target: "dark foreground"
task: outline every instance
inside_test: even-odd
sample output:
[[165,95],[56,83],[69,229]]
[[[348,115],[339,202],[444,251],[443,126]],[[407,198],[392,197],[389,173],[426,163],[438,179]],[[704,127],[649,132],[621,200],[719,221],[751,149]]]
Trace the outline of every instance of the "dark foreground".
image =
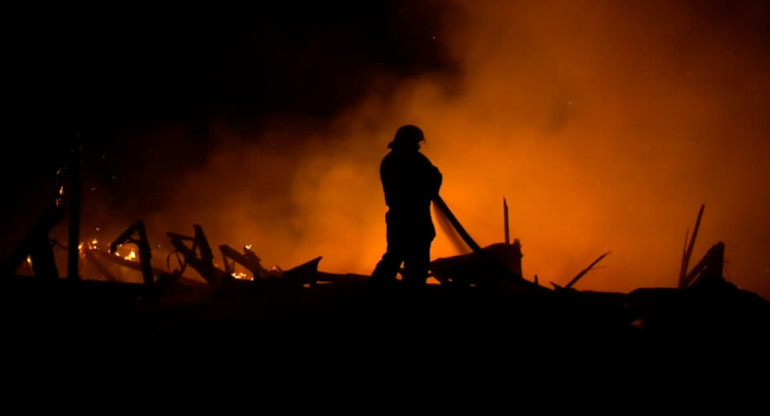
[[504,293],[469,287],[426,286],[424,293],[407,293],[401,287],[371,288],[365,280],[352,279],[324,285],[302,286],[279,280],[256,283],[238,281],[217,290],[193,282],[172,286],[161,296],[153,297],[142,285],[110,282],[54,280],[12,276],[3,280],[2,322],[3,340],[17,353],[65,350],[88,357],[91,352],[102,354],[126,354],[157,359],[180,352],[216,361],[236,357],[263,357],[265,361],[284,355],[313,360],[386,357],[399,357],[406,360],[465,360],[537,362],[573,362],[590,358],[615,357],[627,364],[644,359],[702,357],[734,360],[763,357],[767,354],[770,307],[760,296],[733,287],[685,289],[639,289],[629,294],[570,291],[539,291],[535,293]]

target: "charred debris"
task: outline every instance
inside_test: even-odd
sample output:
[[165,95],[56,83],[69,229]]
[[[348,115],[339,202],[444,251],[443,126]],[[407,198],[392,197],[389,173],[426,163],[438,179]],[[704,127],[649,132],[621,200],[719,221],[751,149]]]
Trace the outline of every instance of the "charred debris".
[[[700,208],[692,237],[686,238],[677,288],[640,288],[626,294],[575,290],[575,286],[611,252],[604,253],[564,284],[541,285],[536,275],[532,281],[523,278],[521,244],[517,238],[511,243],[506,200],[504,204],[504,242],[482,247],[476,243],[440,196],[433,203],[472,251],[468,254],[436,259],[430,263],[430,274],[439,284],[426,286],[422,293],[407,293],[398,285],[374,290],[368,283],[368,276],[319,272],[320,256],[290,269],[266,269],[248,245],[238,249],[222,244],[216,254],[200,225],[193,225],[192,236],[168,231],[167,236],[175,251],[166,259],[166,270],[151,266],[152,252],[143,221],[135,221],[111,242],[107,251],[79,242],[80,207],[78,157],[74,151],[66,184],[70,192],[59,194],[54,205],[35,222],[17,246],[0,265],[4,295],[3,322],[13,332],[49,337],[103,334],[146,337],[185,336],[256,337],[261,343],[373,338],[378,340],[408,337],[430,342],[447,342],[467,337],[506,346],[511,334],[537,340],[571,340],[579,336],[620,339],[731,337],[741,339],[764,338],[770,325],[770,307],[764,299],[727,281],[722,273],[725,245],[717,241],[691,269],[689,264],[705,207]],[[51,239],[49,232],[68,215],[70,228],[67,247]],[[59,276],[53,250],[56,246],[67,250],[67,278]],[[141,273],[142,283],[127,283],[120,278],[121,269]],[[121,245],[135,247],[138,254],[128,259],[115,254]],[[24,267],[35,277],[17,274]],[[81,276],[99,276],[100,280],[85,280]],[[214,260],[221,255],[221,266]]]

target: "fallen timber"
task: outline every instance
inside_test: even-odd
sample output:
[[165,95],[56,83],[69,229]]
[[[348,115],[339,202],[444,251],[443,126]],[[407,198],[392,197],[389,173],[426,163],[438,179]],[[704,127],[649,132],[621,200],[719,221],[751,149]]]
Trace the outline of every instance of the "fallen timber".
[[[409,293],[397,282],[391,287],[373,289],[364,275],[327,273],[318,270],[321,256],[288,270],[267,270],[261,266],[259,257],[247,247],[240,252],[226,245],[219,245],[225,267],[218,267],[202,226],[194,224],[192,237],[171,232],[167,234],[180,259],[178,266],[167,271],[150,265],[151,252],[141,222],[136,222],[113,241],[110,251],[125,243],[139,246],[139,261],[131,261],[100,250],[84,250],[79,261],[85,266],[90,264],[110,282],[85,279],[59,279],[38,269],[33,277],[20,277],[8,272],[2,282],[8,301],[3,304],[3,322],[12,334],[49,340],[65,336],[87,339],[104,336],[145,340],[215,340],[245,342],[255,348],[308,344],[342,345],[373,342],[391,344],[408,341],[434,348],[472,338],[481,345],[495,345],[499,348],[522,348],[521,340],[527,340],[528,348],[576,339],[610,340],[632,345],[642,340],[676,340],[697,343],[705,337],[729,335],[736,342],[760,342],[770,322],[768,302],[750,292],[740,290],[722,277],[724,244],[718,243],[686,274],[681,288],[642,288],[625,294],[574,290],[573,286],[608,253],[602,255],[563,287],[547,288],[522,278],[520,241],[479,246],[470,254],[431,261],[431,274],[442,284],[428,285],[422,293]],[[24,240],[8,265],[36,251],[52,226],[48,220],[33,228],[36,244]],[[121,283],[114,269],[127,268],[142,274],[142,283]],[[252,280],[237,279],[234,274],[236,262],[250,272]],[[188,267],[200,276],[202,281],[185,276]]]

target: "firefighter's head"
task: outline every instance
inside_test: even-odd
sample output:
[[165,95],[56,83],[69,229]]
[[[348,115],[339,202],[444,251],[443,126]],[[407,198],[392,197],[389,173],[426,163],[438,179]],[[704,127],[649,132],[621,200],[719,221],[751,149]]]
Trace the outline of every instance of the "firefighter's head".
[[422,130],[416,126],[412,125],[404,125],[398,129],[393,140],[389,143],[388,147],[393,149],[398,148],[412,148],[419,149],[419,143],[425,140]]

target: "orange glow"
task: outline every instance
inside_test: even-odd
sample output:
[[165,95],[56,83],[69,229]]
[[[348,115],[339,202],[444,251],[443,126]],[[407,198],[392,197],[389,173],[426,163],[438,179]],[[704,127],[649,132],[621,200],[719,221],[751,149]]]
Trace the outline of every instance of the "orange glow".
[[[369,274],[385,249],[385,206],[378,174],[378,166],[397,127],[409,123],[421,126],[427,138],[422,150],[443,173],[442,196],[473,237],[483,246],[502,241],[502,198],[508,199],[511,235],[522,242],[524,278],[565,284],[604,251],[614,252],[575,286],[581,290],[628,291],[641,287],[671,287],[676,285],[685,231],[692,228],[700,203],[707,205],[693,256],[696,261],[718,240],[726,242],[726,272],[734,284],[770,299],[770,215],[770,194],[767,190],[770,119],[770,58],[760,41],[765,35],[752,6],[736,7],[729,19],[743,24],[726,28],[726,19],[701,10],[706,2],[466,2],[461,17],[447,15],[446,31],[435,41],[459,61],[457,75],[436,73],[397,82],[384,77],[367,99],[318,130],[292,119],[272,119],[258,138],[246,135],[215,119],[208,130],[220,144],[200,167],[186,177],[172,179],[161,208],[143,218],[154,242],[166,241],[165,231],[189,232],[192,224],[202,224],[212,246],[253,240],[252,250],[268,264],[280,264],[288,269],[322,254],[321,271]],[[440,229],[432,249],[433,259],[460,254]],[[160,131],[155,134],[192,134],[181,128],[178,132]]]
[[248,276],[246,273],[240,272],[236,272],[238,273],[233,273],[233,277],[236,279],[243,280],[253,280],[253,277]]
[[126,260],[133,260],[137,258],[137,256],[134,250],[131,250],[131,251],[128,255],[123,258]]

